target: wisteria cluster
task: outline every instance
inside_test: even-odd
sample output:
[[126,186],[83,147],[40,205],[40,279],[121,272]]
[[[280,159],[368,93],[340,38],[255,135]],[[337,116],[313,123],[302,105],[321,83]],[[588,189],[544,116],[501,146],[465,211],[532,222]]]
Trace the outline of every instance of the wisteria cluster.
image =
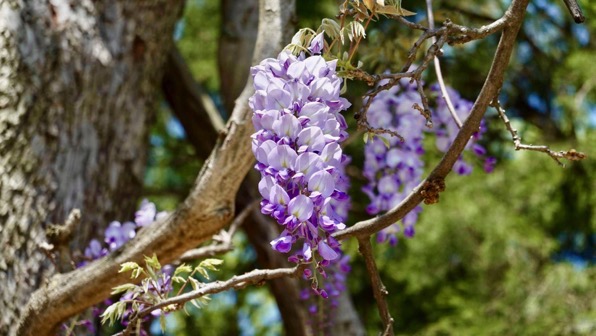
[[131,239],[135,237],[137,230],[152,223],[154,221],[167,216],[167,212],[157,212],[155,204],[144,199],[139,208],[135,213],[135,217],[134,222],[127,222],[121,223],[118,221],[111,222],[104,233],[104,241],[103,243],[96,239],[92,239],[89,244],[84,253],[86,261],[94,260],[100,258],[117,249]]
[[[436,125],[433,130],[436,136],[436,147],[442,152],[446,152],[458,133],[459,129],[450,112],[444,99],[437,99],[436,103],[436,107],[433,112],[433,119]],[[484,161],[483,166],[485,172],[489,173],[493,171],[496,160],[494,157],[489,157],[485,148],[481,145],[477,143],[486,131],[486,122],[482,120],[480,128],[472,137],[465,148],[465,150],[473,152],[476,156]],[[474,103],[461,97],[457,91],[447,86],[447,92],[454,104],[455,112],[462,121],[466,119],[470,113]],[[467,162],[460,156],[452,169],[460,175],[470,175],[473,169],[471,164]],[[440,87],[436,84],[431,86],[431,92],[440,95]]]
[[[403,81],[400,85],[380,93],[372,100],[367,116],[370,126],[374,128],[384,128],[398,133],[405,139],[402,143],[399,138],[384,134],[377,136],[385,139],[374,138],[366,143],[365,150],[364,176],[368,179],[368,184],[362,188],[371,201],[367,209],[368,214],[375,215],[388,210],[400,203],[421,181],[424,167],[422,156],[425,152],[423,146],[424,133],[434,133],[436,137],[436,145],[439,150],[445,152],[453,141],[459,130],[444,100],[438,99],[432,113],[434,128],[425,127],[425,120],[412,105],[421,103],[416,84]],[[466,150],[470,150],[479,157],[484,158],[484,167],[487,172],[492,171],[495,162],[494,158],[486,157],[486,149],[477,143],[485,129],[484,125],[468,143]],[[462,98],[454,89],[449,89],[450,96],[453,101],[456,113],[461,120],[467,118],[473,104]],[[403,234],[407,237],[412,237],[415,232],[414,227],[422,208],[418,206],[403,218]],[[397,235],[402,229],[397,223],[380,232],[377,237],[378,242],[388,241],[392,246],[397,243]],[[453,167],[454,171],[462,176],[472,173],[472,165],[466,162],[462,155]],[[439,95],[439,86],[433,85],[430,90]]]
[[[262,174],[258,188],[262,196],[261,211],[285,227],[280,236],[271,242],[272,248],[283,253],[294,251],[289,260],[295,262],[316,262],[316,270],[323,275],[322,267],[328,266],[332,261],[340,258],[339,242],[330,235],[344,228],[349,198],[347,194],[348,181],[343,168],[348,161],[339,144],[347,138],[347,124],[340,112],[348,108],[351,104],[340,96],[341,80],[336,74],[336,61],[327,61],[319,55],[324,45],[323,35],[319,34],[311,40],[309,50],[312,55],[308,57],[303,53],[297,56],[284,51],[275,58],[266,59],[250,70],[254,80],[255,93],[250,99],[249,104],[253,111],[253,123],[256,130],[252,137],[252,149],[257,161],[255,168]],[[313,281],[313,289],[324,298],[329,294],[318,286],[315,274],[308,268],[304,274]],[[298,241],[302,242],[301,248],[293,248]]]
[[334,316],[333,311],[338,308],[340,295],[347,289],[347,276],[351,269],[349,263],[350,257],[345,255],[333,261],[326,269],[325,282],[321,285],[328,295],[329,300],[322,301],[320,296],[314,295],[311,288],[305,288],[301,290],[300,297],[307,305],[307,309],[312,318],[309,321],[312,334],[316,335],[323,334],[327,334],[334,324]]
[[[84,260],[78,264],[78,267],[82,267],[90,261],[100,258],[117,249],[136,236],[137,231],[155,221],[167,216],[167,212],[157,212],[155,204],[144,199],[135,214],[134,222],[126,222],[122,223],[118,221],[111,222],[104,232],[104,238],[103,242],[93,238],[84,252]],[[170,272],[171,267],[167,264],[159,273],[160,279],[155,283],[159,286],[153,286],[147,290],[157,293],[161,293],[171,290]],[[90,320],[77,321],[77,325],[86,327],[91,333],[95,333],[95,329],[93,324]],[[103,308],[93,307],[93,314],[96,318],[103,312]],[[130,297],[125,295],[119,299],[123,302],[130,299]],[[113,303],[110,298],[103,303],[108,306]],[[131,312],[129,309],[123,312],[128,316]],[[142,333],[146,334],[143,330]]]

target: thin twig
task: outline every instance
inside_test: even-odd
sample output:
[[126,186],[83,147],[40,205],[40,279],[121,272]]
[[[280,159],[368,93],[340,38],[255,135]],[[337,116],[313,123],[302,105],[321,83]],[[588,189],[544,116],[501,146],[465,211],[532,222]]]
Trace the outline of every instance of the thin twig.
[[471,41],[485,38],[487,36],[500,31],[504,29],[509,19],[504,16],[487,25],[477,28],[468,27],[456,24],[447,19],[444,23],[444,25],[451,33],[460,35],[462,36],[451,37],[448,42],[450,45],[463,44]]
[[180,261],[185,261],[194,260],[225,253],[231,251],[234,247],[232,239],[237,229],[241,226],[252,211],[260,202],[256,201],[243,209],[241,213],[234,219],[228,231],[223,230],[218,234],[214,236],[214,240],[218,240],[219,242],[210,245],[192,249],[186,252],[180,257]]
[[573,18],[576,23],[582,23],[586,20],[579,5],[577,1],[575,0],[563,0],[565,4]]
[[[367,237],[393,224],[402,218],[423,201],[427,201],[427,192],[431,189],[437,191],[444,189],[444,180],[451,170],[467,144],[470,138],[478,129],[489,104],[501,88],[504,80],[504,74],[510,60],[511,55],[514,48],[517,35],[520,29],[529,0],[513,0],[503,17],[508,28],[504,29],[493,59],[492,64],[483,86],[471,110],[470,114],[447,151],[426,179],[421,182],[402,202],[381,216],[362,221],[346,229],[333,234],[334,238],[341,240],[350,237]],[[435,192],[431,192],[433,199],[438,196]]]
[[[458,128],[461,128],[462,123],[457,114],[454,107],[449,94],[445,86],[440,64],[439,58],[435,55],[434,60],[435,71],[441,92],[444,100],[450,113]],[[426,0],[428,23],[430,29],[434,29],[434,16],[432,6],[432,0]],[[433,36],[432,39],[433,43],[436,43],[436,37]]]
[[116,336],[125,336],[131,334],[130,326],[134,325],[136,321],[141,319],[155,310],[171,306],[178,309],[188,301],[207,295],[218,293],[232,289],[241,289],[250,285],[262,283],[266,281],[282,277],[294,277],[300,275],[306,265],[299,265],[292,268],[266,269],[264,270],[256,269],[239,276],[235,276],[225,281],[216,281],[207,284],[196,290],[161,301],[160,303],[145,308],[137,313],[129,322],[129,324],[124,331],[113,335]]
[[581,152],[577,152],[574,148],[567,151],[552,151],[548,146],[540,145],[527,145],[521,143],[521,138],[518,134],[517,129],[513,128],[509,119],[506,115],[505,111],[500,104],[498,100],[495,99],[491,104],[497,111],[500,117],[503,121],[507,130],[510,132],[516,151],[521,150],[525,150],[542,152],[547,154],[560,165],[564,168],[565,164],[560,161],[560,159],[566,159],[572,161],[578,161],[583,159],[587,156]]
[[382,335],[393,335],[393,324],[394,320],[390,315],[387,302],[385,298],[389,293],[383,284],[376,265],[370,241],[370,237],[358,238],[358,240],[360,253],[364,258],[367,270],[371,280],[371,286],[373,291],[373,295],[376,301],[380,316],[385,327]]

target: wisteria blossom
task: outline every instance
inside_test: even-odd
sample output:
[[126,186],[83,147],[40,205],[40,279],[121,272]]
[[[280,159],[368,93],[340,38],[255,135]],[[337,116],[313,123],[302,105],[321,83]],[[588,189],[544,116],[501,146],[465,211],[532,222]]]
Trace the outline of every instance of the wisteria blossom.
[[[137,231],[141,228],[150,225],[156,220],[160,220],[167,216],[167,211],[157,212],[155,204],[145,199],[141,203],[138,210],[135,213],[135,218],[134,222],[126,222],[122,223],[115,221],[111,222],[104,232],[104,236],[103,243],[96,239],[91,240],[88,247],[84,250],[85,261],[79,264],[79,268],[83,266],[89,261],[101,258],[116,250],[136,236]],[[147,288],[147,292],[162,294],[172,290],[171,276],[172,268],[170,265],[165,265],[159,272],[159,278],[155,285],[152,285]],[[90,320],[85,320],[80,323],[88,328],[89,331],[94,333],[94,327]],[[100,309],[94,308],[93,313],[96,317],[101,313]],[[125,301],[130,299],[130,295],[121,296],[120,300]],[[161,311],[157,310],[151,313],[154,316],[159,315]],[[109,299],[104,302],[108,307],[113,301]],[[132,310],[127,310],[125,317],[131,314]],[[147,335],[146,331],[141,330],[141,335]]]
[[[370,126],[374,128],[384,128],[399,133],[404,139],[403,143],[396,137],[384,134],[377,135],[385,140],[374,138],[365,144],[365,160],[363,173],[369,183],[362,188],[371,201],[366,210],[369,214],[374,215],[387,211],[397,205],[421,182],[424,166],[422,155],[424,154],[423,141],[425,133],[434,133],[436,137],[436,147],[444,153],[453,141],[459,130],[443,99],[437,99],[436,107],[432,112],[434,128],[425,127],[425,120],[412,105],[421,103],[416,84],[402,81],[401,85],[379,93],[372,101],[367,116]],[[415,234],[414,225],[422,208],[418,206],[403,218],[401,227],[397,223],[380,232],[377,237],[379,242],[389,241],[392,246],[397,243],[397,233],[401,231],[407,237],[411,237]],[[486,150],[476,142],[485,130],[481,128],[468,143],[466,149],[485,159],[484,170],[490,172],[495,163],[494,158],[486,158]],[[456,112],[461,120],[467,118],[473,104],[460,96],[455,90],[449,89],[450,96],[454,103]],[[469,175],[472,171],[472,165],[464,160],[462,155],[455,164],[453,170],[460,175]],[[431,91],[438,93],[438,86],[432,86]]]
[[[303,54],[297,56],[284,51],[275,58],[266,59],[250,70],[254,80],[255,93],[248,102],[254,113],[252,120],[256,131],[252,136],[252,149],[257,161],[255,168],[262,174],[258,188],[262,197],[261,212],[275,219],[284,229],[280,236],[271,242],[272,248],[283,253],[292,253],[288,260],[295,262],[317,262],[317,269],[322,272],[319,266],[325,266],[340,257],[339,243],[330,234],[345,228],[348,199],[346,192],[349,184],[344,173],[344,167],[348,161],[339,144],[347,138],[347,124],[340,112],[348,108],[351,104],[340,96],[341,80],[336,74],[336,61],[326,61],[320,54],[307,57]],[[325,43],[321,33],[313,39],[309,49],[312,54],[320,53]],[[320,295],[325,296],[326,292],[321,288]]]
[[140,228],[148,225],[167,216],[167,213],[163,211],[158,213],[155,204],[147,200],[143,200],[138,210],[135,214],[135,218],[134,222],[127,222],[121,223],[117,221],[111,222],[104,232],[104,239],[105,247],[98,239],[92,239],[84,252],[85,257],[88,261],[100,258],[117,249],[136,236],[136,231]]

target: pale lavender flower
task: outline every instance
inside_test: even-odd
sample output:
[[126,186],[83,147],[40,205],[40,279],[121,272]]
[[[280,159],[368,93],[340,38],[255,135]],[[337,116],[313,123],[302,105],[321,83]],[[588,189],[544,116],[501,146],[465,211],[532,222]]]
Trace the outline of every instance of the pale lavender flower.
[[110,251],[115,250],[131,239],[136,235],[136,225],[131,222],[126,222],[123,224],[117,221],[112,221],[108,227],[105,232],[105,241],[108,245]]
[[156,208],[154,203],[148,201],[148,200],[144,199],[141,204],[139,210],[135,214],[135,223],[139,226],[145,226],[151,224],[155,220],[156,212]]
[[[415,103],[421,105],[420,98],[415,85],[404,81],[400,87],[394,87],[378,94],[371,103],[367,117],[371,127],[393,130],[405,138],[405,142],[401,143],[397,138],[380,134],[389,144],[389,149],[381,139],[374,139],[365,144],[365,160],[363,174],[369,182],[362,190],[371,200],[366,209],[369,214],[374,215],[387,211],[396,206],[421,182],[424,166],[422,141],[425,133],[434,133],[436,137],[436,146],[441,151],[447,151],[459,130],[443,99],[437,99],[436,107],[433,111],[432,116],[435,126],[431,129],[425,127],[425,119],[412,107]],[[378,242],[388,241],[392,246],[397,243],[397,234],[402,231],[405,237],[412,237],[415,231],[414,226],[422,207],[418,206],[403,218],[401,228],[397,223],[380,232],[377,237]],[[448,91],[454,103],[457,115],[462,121],[466,119],[473,104],[463,98],[454,90],[449,87]],[[481,157],[486,156],[486,149],[477,143],[485,129],[484,124],[468,143],[466,149]],[[453,167],[454,171],[461,175],[470,175],[473,166],[460,157]],[[494,159],[486,159],[484,165],[487,172],[492,170]],[[430,89],[438,93],[438,87],[434,86]]]
[[[340,112],[348,108],[351,104],[339,96],[342,81],[335,73],[336,61],[327,62],[322,56],[293,55],[282,51],[276,59],[266,59],[250,70],[254,80],[255,93],[248,102],[254,112],[252,120],[256,130],[252,137],[252,149],[257,161],[255,168],[262,174],[258,189],[262,197],[261,211],[275,219],[284,229],[281,235],[271,242],[272,248],[283,253],[293,252],[288,259],[294,262],[317,262],[317,271],[324,272],[321,267],[340,256],[339,244],[329,235],[344,228],[349,199],[346,193],[349,184],[344,173],[344,166],[349,161],[338,144],[347,138],[347,124]],[[314,54],[320,53],[324,46],[324,38],[321,33],[312,40],[310,50]],[[301,241],[302,250],[293,250],[294,243]]]

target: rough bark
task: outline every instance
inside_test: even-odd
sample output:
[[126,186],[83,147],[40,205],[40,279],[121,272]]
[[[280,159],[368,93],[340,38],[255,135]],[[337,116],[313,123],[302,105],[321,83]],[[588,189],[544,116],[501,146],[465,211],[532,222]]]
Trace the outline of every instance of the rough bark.
[[[206,150],[214,146],[217,132],[204,104],[200,87],[192,78],[190,71],[178,53],[172,52],[170,56],[162,84],[165,96],[174,113],[179,119],[184,128],[189,140],[192,144],[199,159],[204,160],[209,155]],[[269,281],[270,288],[276,300],[284,325],[284,329],[287,335],[305,335],[307,320],[301,305],[295,303],[299,301],[298,283],[295,279],[287,278],[280,278]],[[277,225],[265,219],[262,214],[257,212],[243,223],[243,227],[257,254],[257,260],[260,268],[270,268],[289,267],[285,256],[272,250],[269,243],[278,235]],[[236,206],[238,211],[251,204],[260,196],[256,194],[258,180],[254,173],[248,175],[241,187],[236,198]],[[242,71],[248,75],[248,67]]]
[[[187,198],[172,215],[161,221],[153,223],[150,229],[142,229],[137,236],[123,247],[106,257],[66,274],[55,275],[48,282],[32,295],[19,326],[20,335],[50,335],[59,322],[108,296],[111,288],[128,281],[128,275],[118,273],[119,265],[127,261],[141,262],[143,255],[155,254],[165,263],[171,262],[187,250],[208,239],[233,219],[234,198],[242,180],[252,165],[253,160],[248,139],[253,130],[247,101],[253,90],[250,82],[236,101],[236,106],[224,133],[199,174],[195,186]],[[282,47],[281,29],[287,20],[287,9],[281,0],[263,0],[260,4],[259,36],[255,48],[253,59],[258,60],[275,55]]]
[[[222,22],[218,48],[218,64],[221,83],[220,92],[223,102],[226,111],[231,111],[234,105],[234,99],[238,97],[246,83],[247,79],[248,70],[252,63],[252,56],[257,36],[258,16],[258,0],[247,0],[243,1],[227,0],[221,0],[221,6]],[[294,0],[286,5],[290,8],[294,8]]]
[[147,126],[153,115],[156,86],[160,81],[165,48],[169,47],[174,23],[182,6],[182,1],[158,1],[136,2],[42,0],[0,2],[0,222],[2,226],[0,262],[0,316],[0,335],[15,334],[18,318],[30,295],[54,270],[37,246],[46,239],[45,230],[50,223],[63,223],[72,209],[81,209],[82,221],[74,234],[70,246],[73,251],[81,251],[92,236],[102,232],[110,220],[130,217],[142,184],[147,144]]

